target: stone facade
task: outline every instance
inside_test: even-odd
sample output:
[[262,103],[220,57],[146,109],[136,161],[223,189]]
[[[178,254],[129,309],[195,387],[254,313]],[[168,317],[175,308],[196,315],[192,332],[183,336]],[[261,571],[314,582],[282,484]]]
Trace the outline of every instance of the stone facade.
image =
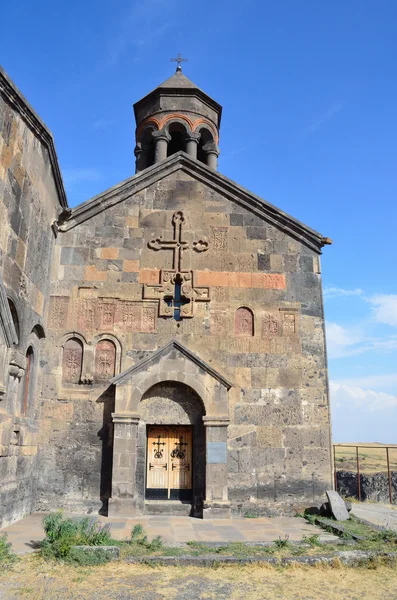
[[[3,333],[0,329],[0,525],[30,513],[34,509],[36,496],[36,478],[41,386],[39,358],[42,348],[50,290],[49,274],[55,237],[51,228],[66,200],[60,177],[51,135],[5,74],[0,70],[0,286],[3,303],[0,299],[0,319],[3,323]],[[4,326],[8,322],[16,336],[4,335]]]
[[[21,418],[17,405],[21,398],[5,377],[3,384],[7,407],[1,414],[5,445],[0,462],[11,484],[5,490],[3,520],[9,521],[33,509],[50,509],[62,506],[70,510],[129,515],[145,513],[146,426],[152,424],[192,425],[194,468],[192,514],[222,517],[249,511],[265,514],[287,511],[296,506],[313,502],[331,487],[330,417],[319,253],[328,240],[215,171],[221,107],[179,73],[137,104],[137,175],[72,210],[65,210],[60,183],[48,150],[39,143],[16,110],[6,106],[0,116],[5,124],[9,114],[16,124],[12,145],[4,138],[8,125],[2,125],[0,209],[8,229],[0,234],[1,272],[7,293],[14,301],[21,325],[17,345],[9,341],[3,360],[7,370],[16,347],[20,353],[20,380],[24,386],[28,346],[32,343],[35,354],[34,385],[26,417]],[[13,442],[6,439],[19,423],[28,431]],[[148,139],[164,145],[151,152]],[[12,484],[18,489],[19,504],[13,501]],[[25,465],[18,479],[14,466]],[[21,215],[16,226],[15,212]]]

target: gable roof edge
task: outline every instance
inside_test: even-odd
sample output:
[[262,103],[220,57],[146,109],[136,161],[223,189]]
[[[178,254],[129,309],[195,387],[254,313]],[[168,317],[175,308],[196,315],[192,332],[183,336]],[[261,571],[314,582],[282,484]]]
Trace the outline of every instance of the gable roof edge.
[[109,383],[117,386],[118,385],[124,383],[133,373],[141,370],[148,366],[152,362],[165,355],[173,348],[177,349],[182,354],[210,375],[229,390],[233,384],[227,380],[219,373],[204,361],[197,355],[191,351],[179,342],[173,340],[150,355],[111,379]]
[[68,204],[66,194],[60,169],[56,151],[52,133],[37,114],[23,95],[1,66],[0,67],[0,93],[5,99],[16,111],[34,134],[41,142],[47,150],[48,153],[60,204],[62,208],[67,208]]
[[121,202],[132,195],[141,191],[146,187],[171,174],[181,168],[215,190],[256,215],[265,219],[277,228],[287,233],[319,254],[324,245],[331,243],[329,239],[285,212],[241,186],[232,180],[189,156],[185,152],[181,151],[153,165],[85,202],[71,210],[64,221],[58,223],[59,231],[67,231],[104,210]]

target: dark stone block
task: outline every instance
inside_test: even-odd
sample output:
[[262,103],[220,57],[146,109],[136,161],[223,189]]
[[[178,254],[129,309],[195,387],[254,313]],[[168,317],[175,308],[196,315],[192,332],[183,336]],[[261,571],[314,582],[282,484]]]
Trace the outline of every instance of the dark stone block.
[[98,237],[102,238],[119,239],[123,234],[123,228],[111,226],[101,226],[95,228],[95,236]]
[[258,254],[257,257],[257,262],[258,270],[263,271],[270,271],[270,255],[268,254]]
[[11,186],[11,190],[13,195],[14,201],[16,207],[19,207],[21,196],[21,188],[13,173],[11,169],[8,169],[8,179]]
[[138,275],[140,274],[133,272],[123,272],[121,275],[121,280],[122,282],[133,283],[138,283]]
[[296,272],[298,269],[298,260],[299,256],[297,255],[292,255],[288,254],[284,256],[284,261],[285,271],[288,272]]
[[247,237],[248,239],[252,239],[265,240],[267,237],[267,227],[263,226],[264,227],[247,227],[246,231],[247,233]]
[[237,213],[233,213],[231,214],[230,215],[230,225],[233,226],[241,226],[243,225],[244,215],[242,214]]
[[61,251],[61,255],[60,264],[67,265],[85,265],[87,262],[89,254],[89,248],[83,248],[63,247]]
[[142,248],[143,246],[143,239],[141,238],[137,238],[129,237],[123,239],[123,247],[130,250],[138,250]]
[[9,237],[8,242],[7,253],[10,258],[14,260],[16,255],[17,243],[17,238],[11,237]]
[[17,207],[15,207],[10,216],[10,223],[11,227],[18,236],[19,234],[22,217],[20,212]]
[[26,243],[28,236],[29,227],[28,222],[25,218],[22,218],[20,223],[20,227],[19,236],[22,240],[22,241]]
[[304,315],[316,317],[322,317],[322,309],[321,304],[320,304],[316,302],[303,302],[301,306],[301,313]]
[[313,262],[313,258],[310,256],[300,256],[299,261],[299,266],[302,271],[309,272],[313,272],[314,268]]
[[250,213],[247,213],[243,215],[243,222],[244,226],[255,227],[264,228],[268,225],[267,224],[262,218]]

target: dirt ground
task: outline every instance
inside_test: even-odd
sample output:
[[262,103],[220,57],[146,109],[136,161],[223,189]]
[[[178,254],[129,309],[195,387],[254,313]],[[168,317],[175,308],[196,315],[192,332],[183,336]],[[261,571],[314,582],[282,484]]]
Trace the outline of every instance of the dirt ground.
[[266,565],[241,566],[225,566],[211,569],[174,567],[154,567],[113,563],[98,567],[82,568],[50,564],[33,557],[18,562],[13,568],[0,572],[0,600],[90,600],[95,599],[120,600],[223,600],[290,600],[397,600],[397,569],[381,566],[374,568],[316,567],[294,567],[279,569]]

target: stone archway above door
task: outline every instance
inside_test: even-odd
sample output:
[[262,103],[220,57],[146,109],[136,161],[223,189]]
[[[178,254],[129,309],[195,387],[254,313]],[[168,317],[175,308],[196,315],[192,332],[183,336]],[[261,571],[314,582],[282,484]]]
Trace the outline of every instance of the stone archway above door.
[[139,404],[145,393],[156,384],[163,382],[179,382],[191,388],[199,396],[204,407],[203,423],[206,429],[206,484],[203,517],[230,517],[230,507],[228,499],[226,452],[227,426],[229,422],[228,391],[233,385],[218,372],[179,342],[173,341],[111,380],[116,389],[115,400],[115,412],[112,416],[114,425],[113,467],[112,478],[112,497],[109,503],[109,515],[132,516],[139,512],[136,479],[137,447],[137,433],[140,416],[139,411]]

